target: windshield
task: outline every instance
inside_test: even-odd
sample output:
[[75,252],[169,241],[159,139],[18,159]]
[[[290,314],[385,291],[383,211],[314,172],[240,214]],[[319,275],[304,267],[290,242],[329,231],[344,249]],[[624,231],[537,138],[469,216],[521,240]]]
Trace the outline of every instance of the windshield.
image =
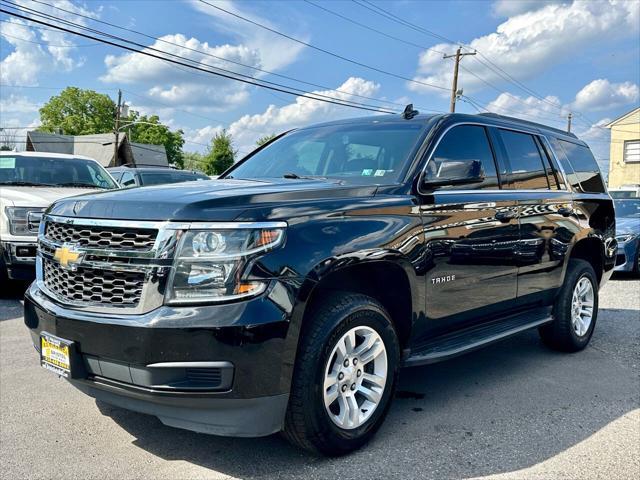
[[208,177],[190,172],[169,171],[167,172],[143,172],[139,174],[142,180],[142,185],[153,185],[175,183],[185,182],[204,179],[208,180]]
[[409,157],[421,138],[426,125],[417,123],[399,123],[347,124],[308,128],[292,132],[277,140],[256,153],[229,172],[226,178],[274,178],[325,177],[356,184],[383,184],[397,181],[399,176]]
[[625,217],[640,218],[640,199],[623,199],[618,200],[614,200],[616,213],[616,216],[621,217]]
[[2,155],[0,159],[0,185],[11,185],[92,188],[102,188],[106,189],[117,188],[117,186],[103,167],[95,162],[83,159],[23,156],[6,156]]

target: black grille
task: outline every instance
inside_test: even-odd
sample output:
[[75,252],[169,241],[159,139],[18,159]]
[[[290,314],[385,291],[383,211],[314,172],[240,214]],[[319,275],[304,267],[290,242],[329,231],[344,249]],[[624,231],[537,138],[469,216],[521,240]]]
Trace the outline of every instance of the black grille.
[[64,269],[57,263],[44,259],[43,263],[44,271],[44,283],[47,288],[58,296],[73,302],[98,304],[108,306],[135,307],[139,304],[145,279],[145,274],[136,272],[123,272],[103,270],[98,270],[80,267],[75,270]]
[[115,250],[147,251],[152,249],[157,235],[157,230],[153,229],[126,228],[118,227],[96,226],[79,225],[51,222],[46,223],[45,238],[58,244],[71,243],[80,247]]
[[222,373],[220,368],[188,368],[186,371],[186,375],[189,382],[195,386],[204,386],[212,388],[218,387],[221,382]]

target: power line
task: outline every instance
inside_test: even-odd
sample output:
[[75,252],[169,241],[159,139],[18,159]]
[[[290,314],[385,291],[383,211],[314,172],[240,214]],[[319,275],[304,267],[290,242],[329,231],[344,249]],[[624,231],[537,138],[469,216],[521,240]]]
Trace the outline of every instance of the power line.
[[402,43],[408,45],[416,47],[422,50],[422,49],[431,51],[443,55],[446,53],[423,45],[417,44],[407,40],[394,36],[370,26],[357,21],[345,15],[343,15],[330,9],[320,5],[310,0],[302,0],[311,5],[326,12],[343,19],[362,28],[372,31],[386,37]]
[[[296,96],[333,104],[382,113],[397,113],[374,106],[368,106],[354,102],[312,92],[305,91],[262,80],[240,78],[241,74],[214,67],[157,49],[140,45],[144,50],[141,50],[83,33],[24,16],[7,10],[0,10],[1,12],[48,26],[79,36],[154,58],[225,78],[260,87]],[[110,37],[126,43],[135,44],[135,42],[103,32],[97,31],[99,35]],[[154,54],[146,50],[153,50],[169,56],[180,58],[182,61],[171,59]],[[55,17],[52,19],[86,30],[92,30]],[[184,62],[190,62],[204,65],[219,71],[214,71]],[[42,16],[42,12],[37,12]]]
[[225,13],[278,35],[305,46],[342,60],[370,70],[410,82],[437,89],[447,90],[449,88],[424,82],[423,82],[375,67],[341,55],[309,43],[281,32],[265,25],[210,3],[205,0],[199,0],[200,2]]
[[89,44],[85,44],[77,45],[79,44],[65,45],[54,44],[43,42],[39,42],[22,38],[15,36],[2,32],[0,36],[11,38],[20,41],[32,44],[49,47],[64,48],[72,48],[91,47],[98,46],[98,43]]
[[136,34],[152,40],[204,55],[222,61],[270,75],[326,90],[343,94],[344,93],[360,98],[376,101],[382,103],[404,107],[405,105],[385,100],[367,96],[339,89],[334,89],[330,87],[274,72],[223,57],[218,56],[208,52],[172,42],[134,29],[124,27],[105,21],[93,18],[89,16],[74,12],[55,5],[51,5],[39,0],[32,0],[38,3],[42,4],[66,13],[73,14],[92,21],[96,22],[124,31]]

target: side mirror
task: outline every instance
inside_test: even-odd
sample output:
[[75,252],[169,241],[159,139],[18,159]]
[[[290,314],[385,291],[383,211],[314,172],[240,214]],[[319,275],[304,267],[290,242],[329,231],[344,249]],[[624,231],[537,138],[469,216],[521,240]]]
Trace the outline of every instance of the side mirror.
[[436,172],[427,170],[427,174],[423,180],[423,185],[428,186],[457,185],[479,183],[483,181],[485,177],[483,172],[482,163],[478,160],[457,160],[453,161],[443,161],[439,163]]

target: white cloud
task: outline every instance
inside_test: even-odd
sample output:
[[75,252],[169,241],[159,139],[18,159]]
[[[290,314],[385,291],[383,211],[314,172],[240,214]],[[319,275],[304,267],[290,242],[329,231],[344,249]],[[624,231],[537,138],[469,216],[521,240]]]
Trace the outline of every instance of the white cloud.
[[39,107],[25,96],[19,96],[11,93],[8,97],[0,98],[0,113],[3,116],[13,113],[22,114],[32,114],[38,111]]
[[[511,17],[497,27],[496,32],[472,40],[469,45],[472,49],[476,49],[497,65],[519,79],[527,78],[569,58],[582,46],[607,38],[624,35],[637,36],[640,22],[640,11],[637,2],[624,2],[613,0],[576,0],[572,3],[559,5],[549,4],[540,9]],[[452,63],[443,61],[441,54],[430,50],[420,53],[416,80],[439,85],[451,85]],[[480,77],[493,83],[501,83],[505,81],[487,66],[484,57],[478,55],[465,57],[461,63],[462,67],[470,69]],[[470,75],[463,69],[461,73],[461,85],[467,93],[484,85],[480,80]],[[457,46],[449,44],[440,44],[433,47],[437,51],[453,52]],[[433,92],[431,88],[409,83],[408,88],[416,91]]]
[[[281,107],[270,105],[263,113],[252,115],[246,115],[231,124],[228,129],[232,136],[237,147],[242,151],[251,151],[255,146],[255,142],[261,135],[278,134],[289,129],[303,126],[311,123],[349,117],[358,116],[358,112],[352,109],[324,102],[296,96],[295,102]],[[355,100],[353,94],[358,95],[373,96],[379,89],[381,85],[358,77],[351,77],[336,89],[341,93],[333,91],[317,91],[313,93],[333,96],[341,100]]]
[[559,98],[554,96],[548,96],[541,100],[533,96],[525,97],[506,93],[502,93],[487,105],[487,110],[496,113],[508,116],[512,116],[539,123],[547,124],[551,126],[557,127],[561,124],[566,124],[566,118],[569,112],[568,108],[563,106]]
[[[179,106],[193,110],[225,110],[241,104],[248,98],[247,85],[210,74],[180,67],[158,59],[135,53],[128,53],[120,56],[108,55],[105,59],[107,73],[101,77],[102,81],[118,84],[143,84],[149,86],[147,93],[149,98],[173,106]],[[203,64],[198,67],[206,69],[231,69],[246,75],[255,73],[251,70],[228,62],[235,62],[256,67],[260,67],[260,53],[242,45],[235,46],[229,45],[212,46],[195,38],[188,38],[181,34],[162,36],[147,49],[150,53],[159,54],[155,49],[168,53],[167,58],[174,59],[178,56]]]
[[544,7],[550,3],[558,3],[551,0],[498,0],[493,3],[492,9],[493,13],[498,16],[509,17],[517,15]]
[[637,84],[631,82],[617,83],[612,83],[606,79],[596,79],[587,85],[579,91],[573,104],[574,108],[580,110],[601,110],[633,104],[637,104],[640,94],[640,90]]
[[[38,84],[38,75],[43,72],[49,72],[53,70],[69,71],[84,64],[84,58],[75,56],[77,50],[74,43],[66,33],[49,29],[40,29],[30,26],[30,23],[13,17],[10,21],[1,23],[0,34],[7,42],[13,46],[13,50],[3,58],[0,64],[0,80],[4,83],[11,85],[25,84],[31,86]],[[58,0],[53,3],[57,7],[90,17],[97,18],[101,8],[93,11],[67,0]],[[44,4],[37,4],[36,9],[47,14],[53,14],[60,18],[73,21],[86,26],[86,21],[74,14],[67,13]],[[34,7],[33,3],[23,0],[17,0],[20,4],[30,8]]]
[[[282,37],[243,20],[216,9],[208,5],[194,1],[193,6],[198,11],[214,18],[216,31],[221,29],[229,34],[240,39],[248,48],[259,51],[262,67],[266,70],[275,70],[280,69],[294,62],[305,46]],[[268,20],[260,17],[247,10],[238,7],[237,3],[230,0],[212,0],[208,3],[216,5],[223,9],[276,30],[282,30]],[[295,37],[307,41],[309,37],[305,34],[295,35]]]

